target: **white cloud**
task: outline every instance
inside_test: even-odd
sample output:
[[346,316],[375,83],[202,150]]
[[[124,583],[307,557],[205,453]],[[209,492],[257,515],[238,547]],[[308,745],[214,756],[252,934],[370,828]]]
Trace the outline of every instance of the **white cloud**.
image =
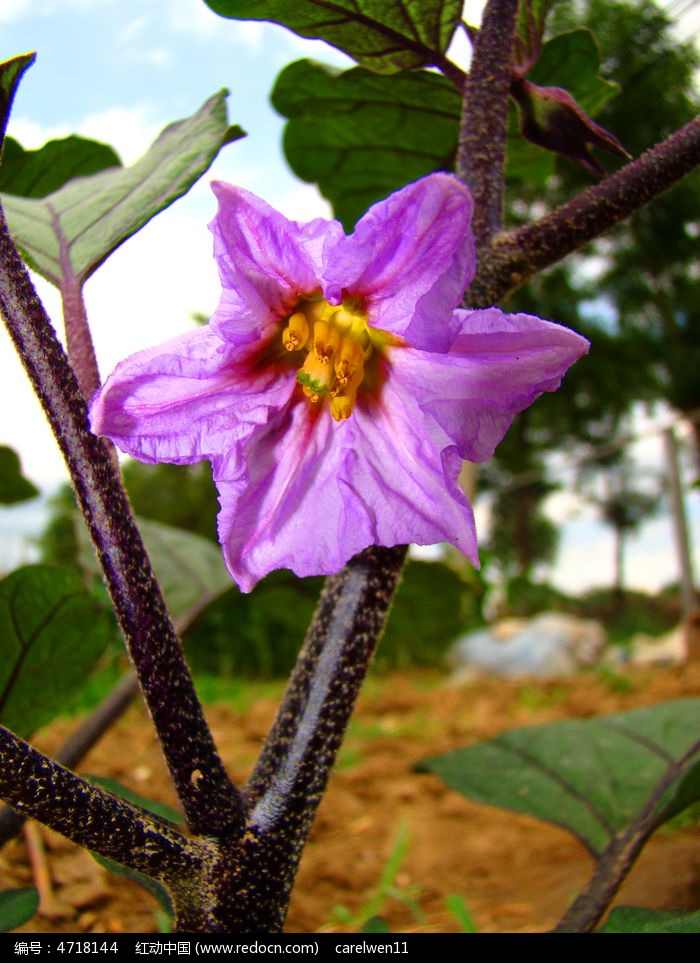
[[0,0],[0,22],[8,23],[21,18],[32,9],[31,0]]
[[95,139],[111,145],[116,149],[124,164],[128,166],[140,158],[147,150],[165,125],[153,119],[151,110],[142,104],[127,108],[115,106],[87,116],[78,124],[76,132],[85,137]]
[[114,253],[86,285],[85,297],[102,377],[107,376],[117,362],[133,352],[154,345],[193,328],[191,312],[212,313],[218,301],[219,285],[215,263],[211,254],[212,240],[204,219],[180,211],[170,210],[161,215]]
[[[156,219],[112,255],[85,286],[84,295],[101,373],[104,378],[117,363],[130,353],[159,343],[194,326],[189,314],[193,311],[212,312],[218,300],[219,286],[215,264],[211,255],[211,237],[205,220],[186,211],[171,209]],[[0,444],[9,444],[21,455],[25,472],[43,491],[67,477],[59,450],[3,325],[0,332],[0,407],[4,413],[0,426]],[[35,276],[33,282],[62,341],[62,314],[58,292],[44,280]]]
[[330,219],[332,215],[330,204],[321,196],[315,186],[310,184],[299,183],[299,185],[271,197],[270,202],[289,219],[304,222],[320,217]]
[[574,491],[563,489],[553,493],[546,499],[545,510],[548,517],[559,524],[567,523],[571,518],[584,517],[596,517],[593,509]]
[[466,0],[463,9],[462,15],[464,20],[472,26],[479,26],[481,21],[482,13],[485,4],[485,0]]
[[137,105],[129,108],[112,107],[98,113],[90,114],[73,126],[65,124],[45,125],[21,116],[12,117],[8,125],[8,134],[16,139],[27,149],[35,149],[42,146],[49,140],[63,138],[75,133],[113,146],[126,166],[140,158],[148,149],[166,123],[154,121],[150,108],[143,105]]
[[220,30],[224,21],[216,14],[201,0],[150,0],[149,6],[162,8],[155,14],[159,18],[163,18],[172,29],[204,39],[210,38]]
[[135,38],[142,37],[151,22],[151,18],[144,15],[139,15],[130,21],[122,28],[117,37],[117,41],[121,43],[133,41]]
[[49,140],[63,138],[71,133],[70,128],[65,124],[46,126],[29,119],[18,116],[11,116],[8,126],[7,133],[18,141],[27,149],[35,149],[42,146]]
[[8,445],[17,451],[21,458],[24,474],[43,490],[67,477],[60,452],[38,401],[32,389],[3,324],[0,328],[0,405],[4,413],[0,425],[0,444]]
[[[59,14],[64,14],[71,10],[95,10],[95,0],[0,0],[0,22],[10,22],[19,20],[26,16],[30,16],[34,19]],[[97,0],[103,9],[107,6],[113,6],[118,2],[124,2],[124,0]]]

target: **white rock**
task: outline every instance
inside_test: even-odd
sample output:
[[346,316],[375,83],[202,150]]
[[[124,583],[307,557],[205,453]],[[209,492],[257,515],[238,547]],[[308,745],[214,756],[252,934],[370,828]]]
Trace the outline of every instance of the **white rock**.
[[594,620],[584,620],[564,613],[545,612],[529,620],[515,619],[501,620],[486,628],[472,632],[458,638],[448,653],[447,662],[451,669],[462,678],[465,674],[482,673],[504,676],[530,675],[542,678],[571,674],[581,667],[597,663],[606,643],[606,634],[601,624]]

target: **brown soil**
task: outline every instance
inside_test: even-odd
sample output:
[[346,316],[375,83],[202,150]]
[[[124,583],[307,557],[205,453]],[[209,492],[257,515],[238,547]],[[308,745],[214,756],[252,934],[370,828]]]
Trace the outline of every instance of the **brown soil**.
[[[421,758],[490,737],[504,729],[566,717],[587,717],[700,693],[700,663],[680,668],[638,671],[616,680],[590,675],[554,682],[484,680],[457,687],[428,674],[395,675],[369,680],[305,852],[289,911],[288,932],[358,930],[400,832],[408,833],[408,850],[392,883],[397,894],[385,899],[379,909],[394,932],[420,931],[437,932],[460,931],[457,919],[446,907],[446,898],[455,893],[465,898],[478,929],[488,932],[541,931],[552,927],[589,876],[593,864],[583,847],[568,833],[553,826],[468,801],[444,787],[436,777],[414,774],[410,767]],[[139,886],[107,874],[84,852],[42,829],[56,901],[21,929],[25,932],[155,932],[158,927],[154,901]],[[653,836],[615,902],[654,908],[698,909],[700,905],[700,826],[662,830]],[[84,761],[83,771],[116,778],[144,795],[174,805],[171,790],[144,714],[134,706]],[[264,697],[241,713],[220,704],[207,711],[222,753],[236,780],[245,779],[275,712],[275,700]],[[26,840],[20,838],[0,853],[0,888],[31,884]],[[55,724],[35,741],[48,749],[65,739],[69,724]],[[338,905],[344,907],[350,922],[339,923]]]

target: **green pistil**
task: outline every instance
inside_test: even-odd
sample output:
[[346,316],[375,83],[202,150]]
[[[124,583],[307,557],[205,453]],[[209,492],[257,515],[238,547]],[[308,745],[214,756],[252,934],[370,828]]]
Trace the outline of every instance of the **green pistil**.
[[313,392],[317,394],[323,394],[329,390],[329,385],[316,379],[306,371],[300,369],[297,373],[296,379],[299,384],[310,389]]

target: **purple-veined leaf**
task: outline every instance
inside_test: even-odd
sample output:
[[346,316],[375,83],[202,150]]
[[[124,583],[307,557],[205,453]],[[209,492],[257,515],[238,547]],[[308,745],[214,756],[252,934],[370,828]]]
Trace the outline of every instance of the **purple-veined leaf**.
[[[647,804],[658,782],[691,754],[700,755],[698,736],[700,699],[685,699],[588,720],[568,720],[504,732],[488,742],[420,761],[418,770],[437,774],[447,785],[473,800],[519,812],[557,824],[575,834],[594,855],[600,855],[620,831],[624,830]],[[677,813],[679,797],[687,805],[699,798],[689,793],[685,767],[656,803],[656,826]]]
[[393,73],[399,70],[441,64],[462,14],[462,0],[288,0],[206,0],[208,6],[216,13],[231,19],[271,21],[283,25],[303,37],[321,39],[345,52],[363,66],[380,73]]
[[165,128],[142,159],[127,168],[114,168],[70,181],[43,199],[2,195],[2,203],[13,238],[30,266],[59,288],[81,285],[117,247],[188,190],[209,167],[223,146],[243,136],[241,128],[228,126],[225,101],[228,92],[222,91],[209,99],[194,115]]

